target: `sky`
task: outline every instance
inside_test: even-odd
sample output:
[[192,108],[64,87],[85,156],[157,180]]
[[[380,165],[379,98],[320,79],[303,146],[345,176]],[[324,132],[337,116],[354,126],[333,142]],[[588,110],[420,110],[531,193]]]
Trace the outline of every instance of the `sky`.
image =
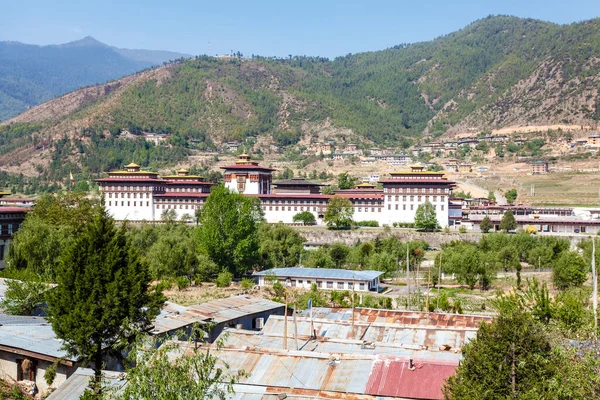
[[423,1],[387,0],[308,0],[294,1],[170,0],[119,0],[71,0],[0,0],[0,41],[7,40],[43,45],[64,43],[91,36],[104,43],[121,48],[154,49],[175,51],[193,55],[204,54],[216,55],[239,51],[246,56],[253,54],[283,57],[294,55],[322,56],[332,58],[350,53],[379,50],[399,44],[431,40],[437,37],[460,29],[474,21],[490,15],[511,15],[565,24],[600,17],[600,0],[567,1],[547,0],[431,0]]

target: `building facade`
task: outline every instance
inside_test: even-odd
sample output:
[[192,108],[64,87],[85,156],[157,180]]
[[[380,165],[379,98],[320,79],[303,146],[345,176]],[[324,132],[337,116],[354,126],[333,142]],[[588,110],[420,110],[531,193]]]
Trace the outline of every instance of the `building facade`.
[[[159,221],[165,218],[165,212],[173,210],[177,219],[186,220],[193,218],[196,211],[201,208],[209,195],[212,183],[205,182],[201,176],[190,175],[188,170],[181,169],[176,174],[159,177],[156,173],[141,170],[139,165],[131,163],[124,170],[110,172],[108,177],[97,180],[108,211],[116,220],[143,221]],[[346,197],[354,205],[354,221],[377,221],[380,225],[398,222],[413,222],[418,206],[428,201],[435,206],[439,226],[448,226],[448,202],[454,183],[445,178],[443,173],[424,171],[422,166],[414,165],[407,171],[392,173],[391,178],[377,182],[384,188],[378,188],[373,184],[359,184],[353,189],[336,191],[335,196]],[[244,195],[258,197],[267,221],[273,223],[293,223],[293,217],[297,214],[306,211],[313,213],[318,224],[322,224],[329,201],[334,195],[321,195],[321,184],[297,178],[272,183],[273,169],[261,166],[242,153],[235,164],[224,167],[224,184],[230,190]]]
[[254,275],[258,277],[258,282],[259,286],[267,286],[273,284],[269,277],[274,278],[285,285],[294,288],[310,289],[314,283],[319,289],[334,290],[352,290],[365,292],[372,291],[379,292],[379,287],[380,277],[384,272],[370,270],[362,271],[345,270],[341,269],[311,268],[291,267],[293,268],[276,268],[255,273]]
[[16,207],[0,207],[0,269],[5,268],[5,261],[9,251],[9,248],[12,242],[13,234],[17,232],[25,218],[27,210],[26,208]]

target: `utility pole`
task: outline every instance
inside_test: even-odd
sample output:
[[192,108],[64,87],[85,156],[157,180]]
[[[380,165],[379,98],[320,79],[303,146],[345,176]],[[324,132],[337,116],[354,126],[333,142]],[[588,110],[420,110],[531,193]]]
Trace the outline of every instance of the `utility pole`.
[[442,281],[442,263],[443,249],[440,243],[440,259],[438,273],[438,283],[436,305],[436,311],[439,312],[439,304],[440,292],[440,288]]
[[594,335],[596,335],[597,330],[598,326],[597,315],[597,278],[595,258],[595,238],[592,238],[592,268],[593,290],[593,303],[594,325]]
[[286,350],[287,348],[287,343],[288,323],[287,315],[288,313],[288,302],[287,287],[283,290],[285,290],[285,303],[284,324],[284,332],[283,345],[283,349]]
[[411,307],[410,296],[410,279],[409,264],[409,245],[407,241],[406,265],[406,273],[407,293],[408,293],[407,298],[407,308],[409,311]]
[[352,306],[351,325],[351,330],[352,338],[354,338],[354,327],[355,315],[354,317],[355,311],[355,289],[354,272],[352,275],[353,279],[352,280]]

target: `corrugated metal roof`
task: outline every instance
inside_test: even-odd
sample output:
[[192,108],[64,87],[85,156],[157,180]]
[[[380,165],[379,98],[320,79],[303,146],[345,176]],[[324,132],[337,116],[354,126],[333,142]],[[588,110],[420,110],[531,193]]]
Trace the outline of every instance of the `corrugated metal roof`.
[[293,267],[289,268],[275,268],[255,273],[254,275],[260,276],[269,275],[274,275],[278,277],[295,277],[299,278],[328,279],[367,280],[372,280],[384,274],[384,272],[369,270],[358,271],[354,270],[317,268],[310,268]]
[[[333,356],[329,354],[315,353],[304,351],[293,351],[222,349],[213,349],[212,353],[229,366],[231,372],[244,371],[248,374],[238,383],[255,387],[280,388],[285,394],[289,390],[299,390],[307,392],[330,392],[338,398],[355,398],[359,395],[385,396],[420,399],[441,399],[439,379],[444,379],[453,374],[457,363],[415,361],[415,370],[408,370],[408,360],[402,358],[374,355],[354,355],[343,354]],[[397,377],[413,374],[402,379]],[[420,380],[427,384],[418,384]],[[436,378],[426,378],[431,375]]]
[[[76,361],[76,358],[69,357],[66,351],[62,350],[63,341],[57,338],[50,324],[44,318],[30,317],[30,320],[13,321],[13,323],[0,325],[0,345],[28,351],[56,358],[63,358],[70,361]],[[20,320],[29,317],[19,317]]]
[[217,324],[238,319],[245,316],[256,314],[284,307],[284,304],[279,303],[268,300],[241,295],[223,299],[219,299],[204,303],[187,307],[181,306],[174,303],[167,302],[154,322],[154,328],[151,333],[156,334],[178,330],[195,323],[213,322]]
[[[478,316],[459,314],[437,313],[428,313],[415,311],[360,308],[354,308],[354,314],[355,322],[360,322],[384,324],[418,325],[424,327],[428,326],[435,327],[446,327],[470,329],[477,329],[482,322],[491,322],[492,317],[486,316]],[[315,307],[312,311],[312,316],[316,319],[339,320],[351,320],[352,313],[352,309],[346,308],[327,308]],[[309,313],[307,309],[300,315],[308,317]]]
[[[47,400],[78,400],[89,386],[90,380],[94,376],[94,372],[92,369],[82,368],[78,368],[69,378],[47,397]],[[103,371],[103,388],[107,390],[109,394],[118,394],[125,386],[127,382],[123,373],[111,371]]]
[[[315,329],[317,338],[351,340],[357,340],[378,343],[392,344],[399,347],[416,350],[423,349],[435,350],[443,346],[454,351],[460,351],[464,344],[475,337],[477,331],[473,329],[460,329],[411,326],[395,324],[387,324],[367,323],[356,321],[353,327],[351,321],[330,321],[322,319],[313,319],[312,325],[309,318],[297,317],[297,328],[299,337],[311,337],[311,326]],[[284,326],[284,316],[271,316],[267,321],[262,331],[265,336],[283,336]],[[288,336],[291,336],[294,328],[292,319],[288,319]]]
[[[399,344],[382,342],[366,343],[362,340],[339,339],[333,338],[320,338],[313,340],[306,336],[299,335],[298,340],[299,350],[318,353],[343,354],[386,355],[417,359],[451,361],[457,362],[462,359],[461,351],[441,351],[437,348],[427,350]],[[245,349],[283,349],[283,335],[271,336],[252,331],[229,329],[219,338],[223,340],[223,347]],[[287,345],[291,349],[295,349],[295,340],[293,336],[293,325],[290,320]]]

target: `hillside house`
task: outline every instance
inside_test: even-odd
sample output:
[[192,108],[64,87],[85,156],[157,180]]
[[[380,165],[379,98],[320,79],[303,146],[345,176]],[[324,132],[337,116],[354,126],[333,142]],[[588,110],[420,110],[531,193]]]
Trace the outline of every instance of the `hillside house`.
[[532,175],[547,174],[549,171],[549,163],[545,161],[535,161],[530,163],[531,171]]
[[590,146],[595,147],[600,147],[600,135],[599,133],[595,133],[588,136],[588,140],[587,141]]

